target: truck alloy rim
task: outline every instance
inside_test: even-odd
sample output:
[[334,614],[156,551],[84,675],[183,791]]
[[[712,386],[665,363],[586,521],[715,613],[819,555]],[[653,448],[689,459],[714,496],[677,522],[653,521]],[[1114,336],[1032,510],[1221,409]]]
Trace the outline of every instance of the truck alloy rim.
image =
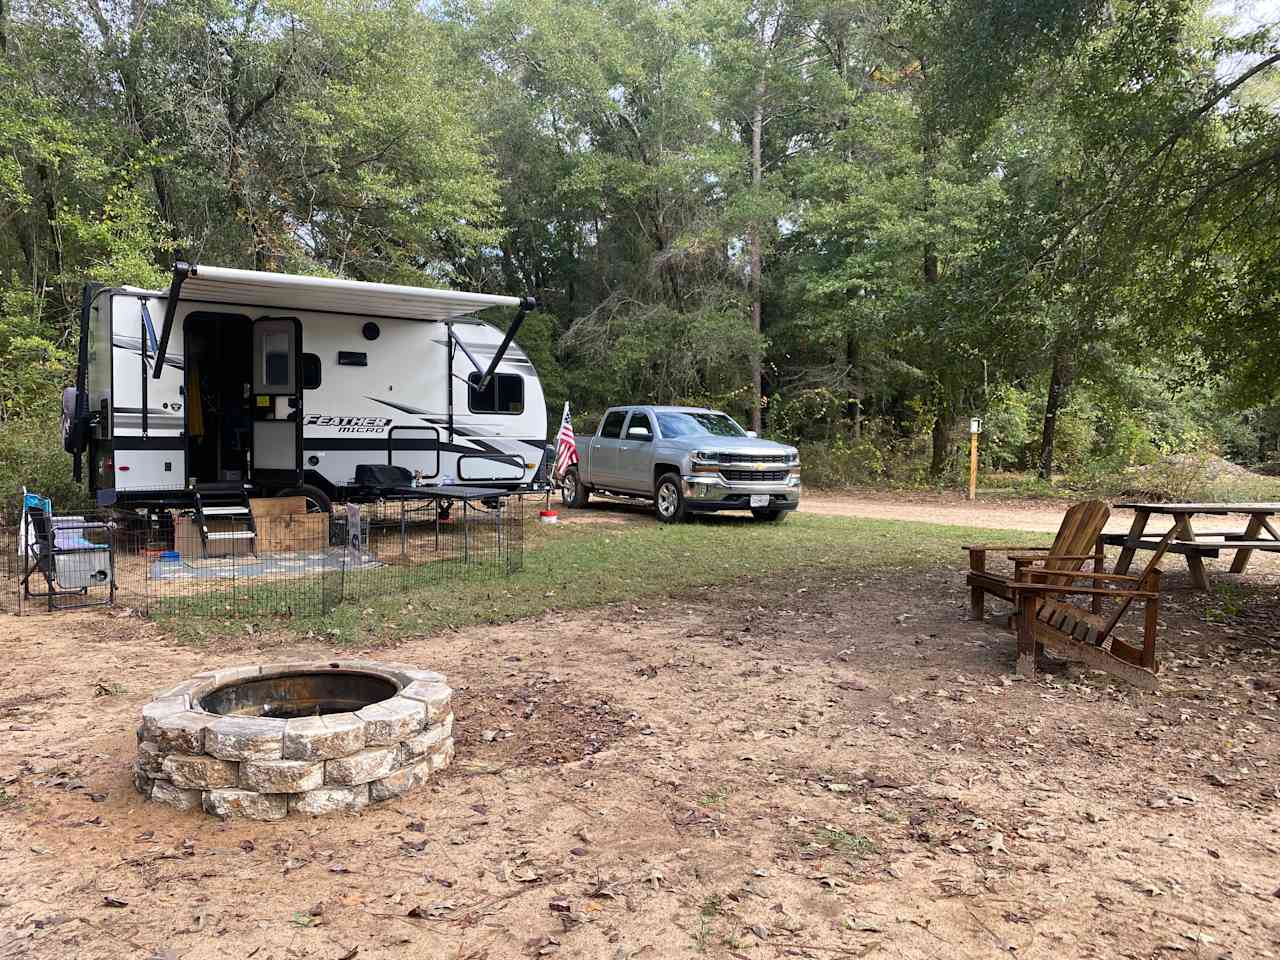
[[668,482],[661,485],[658,492],[658,508],[664,516],[670,516],[674,514],[678,504],[678,494],[672,483]]

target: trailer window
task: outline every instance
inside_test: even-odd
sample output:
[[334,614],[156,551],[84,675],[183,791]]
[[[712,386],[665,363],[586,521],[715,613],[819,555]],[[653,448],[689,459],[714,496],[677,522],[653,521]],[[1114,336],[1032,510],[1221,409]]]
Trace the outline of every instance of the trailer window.
[[468,376],[469,392],[468,401],[470,412],[477,413],[521,414],[524,410],[524,378],[517,374],[496,373],[482,390],[479,386],[482,374],[475,372]]
[[311,353],[303,353],[302,358],[302,374],[303,388],[309,390],[318,388],[321,384],[321,360],[318,355]]
[[266,387],[289,387],[291,378],[291,335],[286,332],[266,334],[263,338],[263,382]]

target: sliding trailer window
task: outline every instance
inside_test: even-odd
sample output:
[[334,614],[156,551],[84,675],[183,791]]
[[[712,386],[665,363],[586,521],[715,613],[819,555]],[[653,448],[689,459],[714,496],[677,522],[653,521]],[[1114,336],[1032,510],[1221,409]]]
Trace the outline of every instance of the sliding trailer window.
[[473,413],[490,413],[516,415],[524,412],[524,378],[517,374],[495,373],[482,390],[479,385],[483,375],[479,372],[473,372],[468,377],[468,408]]

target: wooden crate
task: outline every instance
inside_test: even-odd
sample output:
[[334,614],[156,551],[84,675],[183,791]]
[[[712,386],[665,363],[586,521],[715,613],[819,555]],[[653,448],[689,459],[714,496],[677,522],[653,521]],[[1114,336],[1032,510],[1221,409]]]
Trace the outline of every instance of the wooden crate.
[[[184,560],[200,559],[206,556],[198,523],[193,517],[179,515],[174,517],[175,549]],[[214,540],[209,543],[207,557],[245,556],[253,553],[253,540],[247,538],[241,539]],[[210,517],[208,523],[210,532],[230,532],[244,529],[244,524],[225,517]]]
[[329,513],[306,513],[306,499],[302,497],[250,499],[251,508],[258,531],[257,552],[263,554],[294,552],[327,548],[329,541]]

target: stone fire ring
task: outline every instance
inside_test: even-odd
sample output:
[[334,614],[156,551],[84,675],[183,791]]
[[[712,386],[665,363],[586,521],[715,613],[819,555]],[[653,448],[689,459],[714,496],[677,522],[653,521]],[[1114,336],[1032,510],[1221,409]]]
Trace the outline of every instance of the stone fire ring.
[[358,811],[369,803],[397,797],[427,782],[432,774],[447,766],[453,758],[451,692],[444,675],[398,664],[351,660],[323,662],[295,662],[209,670],[160,694],[143,708],[133,780],[146,798],[184,810],[200,809],[218,816],[273,821],[292,813],[320,815]]

